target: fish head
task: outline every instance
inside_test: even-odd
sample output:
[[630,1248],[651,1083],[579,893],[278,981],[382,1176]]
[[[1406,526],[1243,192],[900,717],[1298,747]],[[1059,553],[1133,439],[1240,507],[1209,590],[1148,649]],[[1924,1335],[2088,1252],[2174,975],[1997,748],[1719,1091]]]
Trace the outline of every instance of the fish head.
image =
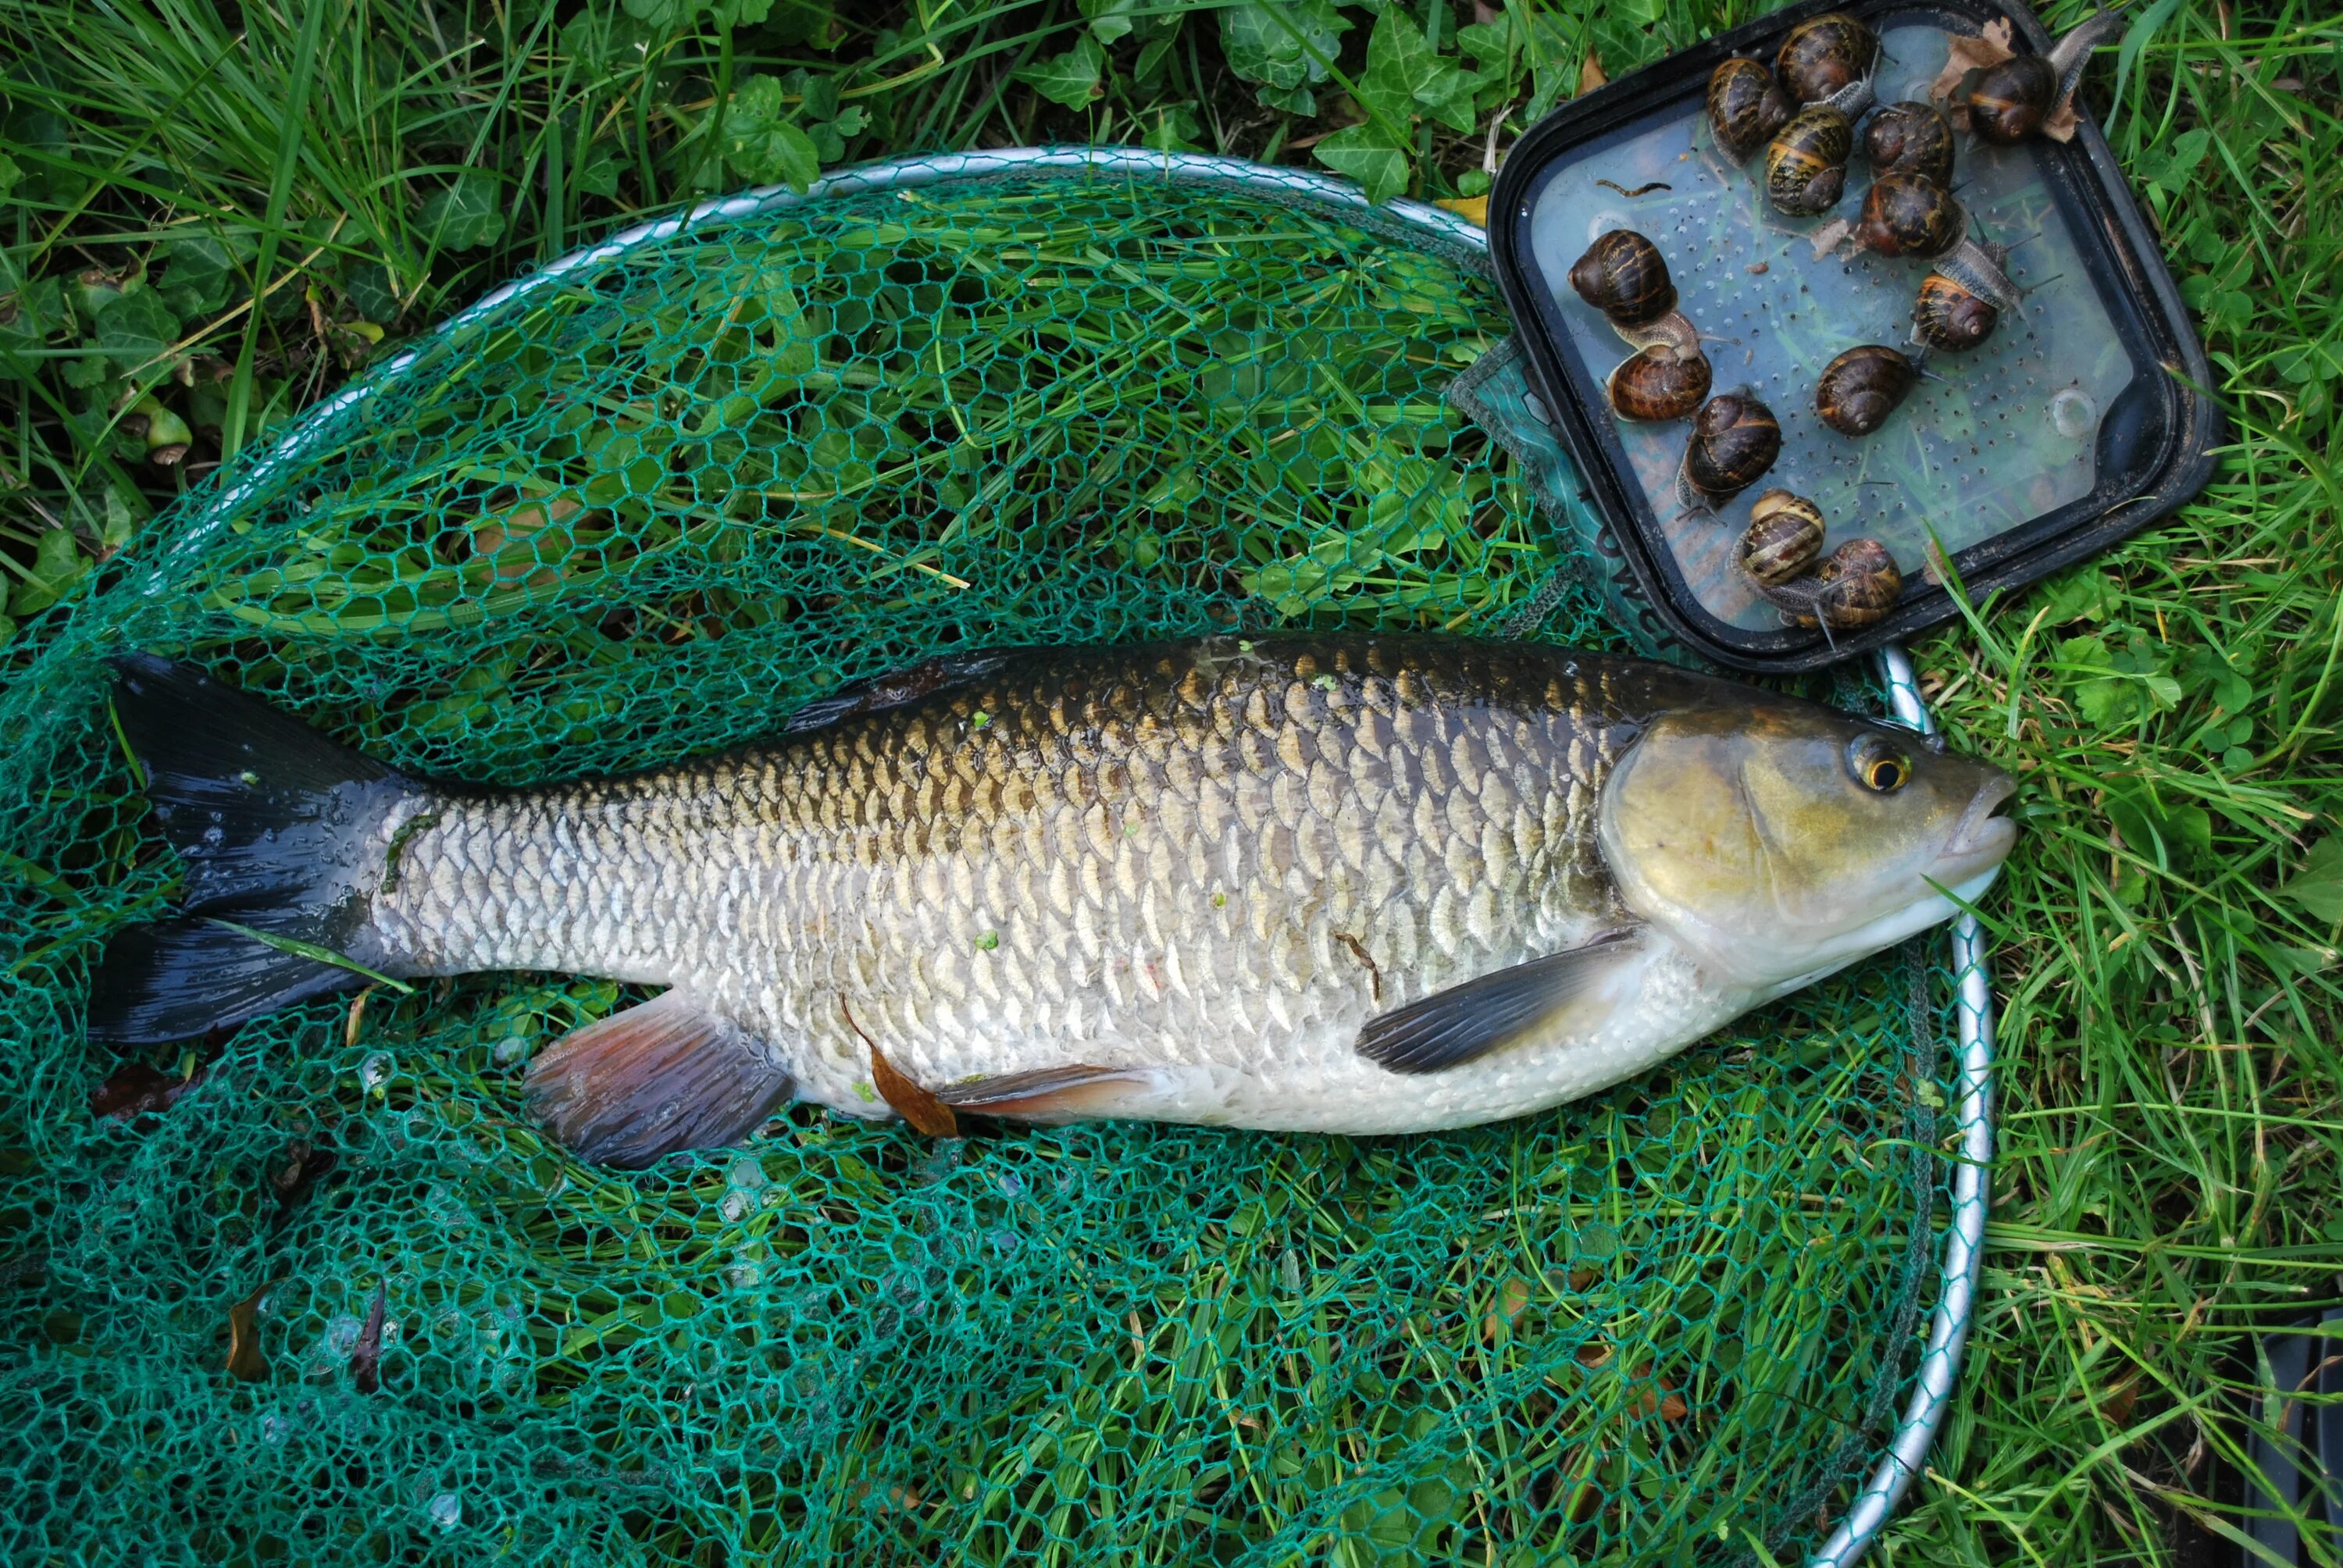
[[1700,705],[1664,714],[1647,724],[1604,782],[1600,827],[1601,848],[1626,905],[1642,920],[1664,931],[1712,970],[1766,995],[1779,994],[1946,919],[1989,887],[2015,841],[2015,823],[1996,813],[2016,788],[2002,769],[1936,749],[1922,734],[1805,702],[1763,699],[1746,704]]

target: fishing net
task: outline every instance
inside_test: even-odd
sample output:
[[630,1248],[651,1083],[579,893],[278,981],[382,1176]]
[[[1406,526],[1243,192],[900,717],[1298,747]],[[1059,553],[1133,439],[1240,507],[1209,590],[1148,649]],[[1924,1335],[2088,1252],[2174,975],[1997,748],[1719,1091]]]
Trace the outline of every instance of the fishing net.
[[125,1055],[83,1039],[85,979],[109,932],[166,908],[176,876],[106,715],[100,655],[137,647],[195,661],[405,769],[509,784],[641,765],[749,739],[833,687],[957,647],[1300,627],[1423,628],[1622,648],[1621,613],[1552,473],[1457,410],[1446,394],[1506,326],[1470,249],[1295,192],[1096,170],[892,185],[754,207],[608,248],[477,310],[194,494],[72,608],[65,628],[0,695],[0,1554],[12,1562],[400,1562],[1545,1563],[1745,1561],[1811,1549],[1874,1461],[1913,1375],[1943,1219],[1941,979],[1889,956],[1738,1023],[1664,1069],[1582,1105],[1473,1131],[1378,1140],[1094,1124],[942,1141],[796,1109],[745,1147],[629,1174],[580,1167],[518,1113],[529,1053],[642,993],[587,978],[495,973],[307,1005],[184,1047]]

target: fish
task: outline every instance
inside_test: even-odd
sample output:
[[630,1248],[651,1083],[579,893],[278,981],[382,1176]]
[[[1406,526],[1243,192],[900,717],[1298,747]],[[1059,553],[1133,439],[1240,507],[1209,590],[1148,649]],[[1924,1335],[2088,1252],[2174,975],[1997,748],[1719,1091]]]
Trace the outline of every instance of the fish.
[[1207,638],[1122,646],[1010,648],[949,656],[816,700],[754,745],[643,771],[509,789],[407,776],[190,667],[141,653],[116,658],[113,708],[162,832],[186,867],[176,914],[116,933],[92,978],[88,1036],[127,1045],[180,1040],[376,980],[518,970],[575,973],[665,990],[568,1034],[532,1058],[520,1088],[527,1111],[580,1160],[624,1168],[743,1141],[791,1099],[946,1133],[966,1114],[1048,1123],[1099,1117],[1347,1135],[1419,1133],[1530,1115],[1641,1074],[1737,1017],[1947,919],[1989,888],[2015,842],[2010,776],[1908,729],[1659,663],[1520,642],[1363,634]]

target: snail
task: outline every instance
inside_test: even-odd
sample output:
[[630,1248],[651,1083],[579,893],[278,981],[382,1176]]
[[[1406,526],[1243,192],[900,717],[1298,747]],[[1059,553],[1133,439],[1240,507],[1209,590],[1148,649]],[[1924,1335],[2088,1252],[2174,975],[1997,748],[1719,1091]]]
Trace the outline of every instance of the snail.
[[1678,418],[1693,412],[1708,394],[1713,376],[1709,360],[1694,347],[1688,355],[1664,343],[1654,343],[1622,361],[1610,374],[1606,394],[1614,411],[1623,417],[1634,420],[1657,421]]
[[1703,404],[1694,417],[1693,432],[1678,470],[1676,495],[1684,510],[1714,510],[1717,505],[1748,487],[1772,467],[1783,445],[1779,424],[1771,410],[1746,389],[1722,394]]
[[1749,579],[1755,593],[1790,614],[1801,626],[1821,625],[1828,630],[1851,629],[1873,625],[1886,618],[1901,593],[1904,581],[1890,552],[1876,540],[1858,538],[1839,546],[1814,575],[1780,582],[1769,582],[1753,576]]
[[1872,80],[1881,51],[1876,35],[1862,23],[1842,14],[1831,13],[1811,18],[1793,28],[1781,45],[1775,69],[1784,89],[1797,105],[1826,104],[1852,118],[1862,114],[1873,102]]
[[1923,175],[1893,170],[1877,176],[1867,193],[1855,235],[1859,245],[1879,256],[1934,257],[1946,254],[1960,243],[1967,228],[1967,216],[1961,204],[1934,180]]
[[1906,101],[1879,109],[1864,124],[1863,143],[1866,157],[1877,174],[1899,171],[1921,175],[1943,186],[1950,184],[1954,163],[1954,129],[1942,113],[1929,104]]
[[1999,146],[2014,146],[2036,133],[2068,103],[2093,49],[2121,21],[2117,12],[2105,11],[2059,38],[2049,55],[2017,55],[1965,77],[1959,98],[1966,104],[1970,127],[1982,141]]
[[2014,308],[2018,302],[2017,291],[2006,274],[2007,248],[1994,243],[1964,242],[1953,254],[1942,258],[1922,282],[1914,309],[1915,340],[1933,347],[1956,352],[1975,347],[1993,333],[2002,311]]
[[1836,204],[1845,188],[1845,163],[1853,146],[1853,126],[1847,116],[1835,108],[1818,106],[1801,110],[1772,140],[1766,154],[1766,191],[1776,208],[1792,216],[1815,216]]
[[1635,231],[1616,228],[1599,236],[1570,269],[1569,282],[1585,302],[1603,311],[1617,326],[1635,326],[1656,320],[1673,311],[1678,297],[1664,259],[1649,239]]
[[1878,429],[1909,393],[1920,375],[1912,359],[1893,347],[1878,345],[1863,345],[1835,357],[1819,377],[1815,391],[1815,410],[1824,423],[1845,436],[1862,437]]
[[1822,511],[1812,501],[1779,487],[1764,491],[1752,505],[1752,519],[1736,549],[1735,561],[1741,571],[1759,588],[1784,586],[1805,573],[1820,556],[1825,526]]
[[1718,146],[1736,164],[1744,162],[1756,148],[1769,141],[1793,116],[1795,108],[1761,61],[1736,56],[1721,63],[1711,75],[1706,95],[1707,111]]

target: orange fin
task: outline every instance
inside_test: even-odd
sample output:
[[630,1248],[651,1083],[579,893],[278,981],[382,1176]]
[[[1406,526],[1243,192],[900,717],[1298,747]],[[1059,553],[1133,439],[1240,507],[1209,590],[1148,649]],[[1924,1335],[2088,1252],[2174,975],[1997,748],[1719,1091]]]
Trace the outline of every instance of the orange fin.
[[589,1162],[639,1169],[679,1151],[731,1145],[765,1121],[793,1088],[793,1081],[740,1027],[680,991],[673,991],[572,1031],[530,1063],[524,1094],[530,1112],[575,1154]]
[[1048,1123],[1114,1116],[1131,1097],[1132,1089],[1152,1087],[1157,1074],[1146,1068],[1107,1068],[1078,1063],[1059,1067],[980,1078],[941,1090],[937,1098],[953,1107],[980,1114]]
[[868,1049],[875,1088],[890,1107],[918,1131],[932,1138],[955,1138],[960,1131],[951,1108],[895,1068],[874,1042]]

